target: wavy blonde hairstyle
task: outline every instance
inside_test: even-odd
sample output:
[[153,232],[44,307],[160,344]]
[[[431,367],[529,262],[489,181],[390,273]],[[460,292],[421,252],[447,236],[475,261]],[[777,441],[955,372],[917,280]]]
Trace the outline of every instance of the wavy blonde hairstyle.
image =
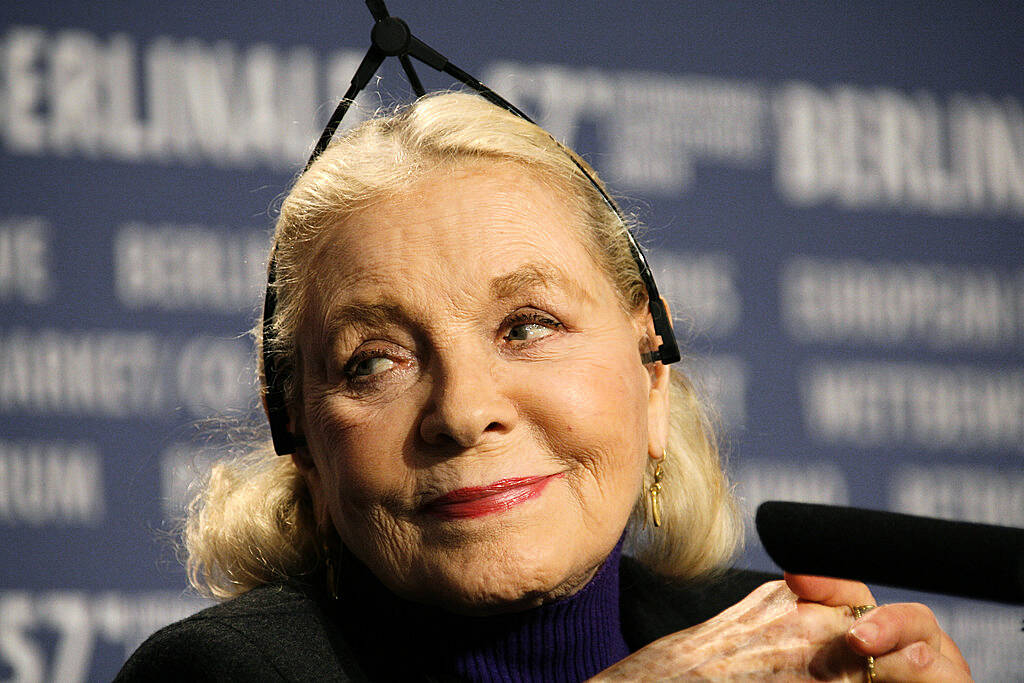
[[[370,119],[339,137],[295,183],[282,204],[275,231],[277,305],[271,342],[262,338],[262,320],[254,327],[257,356],[262,362],[262,343],[273,343],[287,381],[286,394],[291,405],[301,397],[296,333],[307,313],[311,243],[325,229],[374,202],[386,201],[431,170],[473,161],[514,164],[535,177],[571,204],[582,218],[581,240],[620,294],[617,304],[633,314],[647,307],[647,295],[626,238],[627,227],[576,164],[597,177],[585,162],[540,128],[471,94],[443,93],[425,97],[398,112]],[[189,579],[201,593],[224,599],[261,585],[302,575],[317,570],[323,545],[303,479],[290,458],[277,456],[265,440],[245,455],[217,463],[188,509],[184,537]],[[628,550],[652,570],[670,577],[693,579],[716,571],[732,558],[742,537],[741,523],[723,469],[709,413],[686,376],[673,370],[671,381],[671,423],[662,484],[662,526],[656,529],[646,526],[646,495],[653,471],[648,470],[627,530]]]

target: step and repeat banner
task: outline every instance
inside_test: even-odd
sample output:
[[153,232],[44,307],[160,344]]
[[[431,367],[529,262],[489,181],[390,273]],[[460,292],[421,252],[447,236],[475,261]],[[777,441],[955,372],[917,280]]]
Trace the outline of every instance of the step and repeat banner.
[[[389,10],[408,21],[417,36],[533,114],[541,124],[585,154],[648,227],[643,237],[688,351],[687,367],[714,399],[721,414],[732,473],[748,513],[764,498],[825,502],[1024,527],[1024,11],[1014,5],[954,3],[795,4],[782,7],[659,2],[390,3]],[[156,628],[204,606],[186,587],[173,539],[191,483],[223,451],[223,424],[257,416],[249,329],[258,310],[274,210],[368,46],[371,17],[361,2],[136,2],[105,6],[80,2],[8,3],[0,12],[0,535],[0,681],[108,680],[135,646]],[[979,680],[1019,680],[1024,671],[1020,608],[879,589],[882,600],[925,599],[962,647]],[[409,95],[394,63],[358,102],[363,112]],[[772,568],[751,532],[743,565]],[[430,89],[453,85],[423,68]]]

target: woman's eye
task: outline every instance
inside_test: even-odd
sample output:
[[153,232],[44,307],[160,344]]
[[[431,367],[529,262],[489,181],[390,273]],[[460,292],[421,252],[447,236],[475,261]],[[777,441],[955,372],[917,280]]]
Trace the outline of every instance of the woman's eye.
[[372,356],[363,359],[352,365],[348,371],[349,375],[355,377],[366,377],[378,374],[386,371],[390,369],[395,365],[394,361],[388,358],[379,356]]
[[504,337],[506,341],[517,342],[530,342],[547,336],[553,333],[555,328],[558,324],[553,321],[545,321],[545,323],[534,321],[525,321],[511,325]]

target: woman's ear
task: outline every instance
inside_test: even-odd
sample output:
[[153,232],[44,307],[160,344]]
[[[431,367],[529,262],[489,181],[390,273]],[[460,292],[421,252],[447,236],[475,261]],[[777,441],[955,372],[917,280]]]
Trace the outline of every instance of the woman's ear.
[[293,462],[301,473],[305,476],[307,470],[315,470],[316,466],[312,457],[309,452],[308,445],[304,439],[297,436],[296,441],[295,450],[291,455]]
[[[299,427],[301,420],[294,417],[294,410],[288,410],[289,420],[286,427],[288,431],[293,437],[293,442],[295,445],[295,450],[292,454],[293,461],[299,469],[301,471],[313,466],[308,451],[308,447],[303,432]],[[261,399],[262,404],[265,414],[269,420],[270,412],[265,392]]]
[[[671,372],[669,367],[659,362],[655,362],[648,365],[649,373],[651,380],[648,399],[648,455],[653,459],[659,459],[663,457],[668,444],[670,413]],[[647,325],[646,334],[651,341],[651,347],[655,349],[658,345],[658,337],[655,331],[653,320],[649,312],[646,317]],[[662,296],[661,300],[671,321],[671,313],[667,301]]]
[[305,438],[301,420],[293,420],[289,421],[289,428],[295,436],[295,449],[291,456],[292,461],[305,483],[310,496],[314,515],[319,529],[333,529],[328,503],[323,481],[325,474],[318,465],[310,450]]
[[292,440],[294,444],[295,449],[291,456],[294,463],[301,473],[305,476],[307,471],[316,469],[315,463],[310,453],[308,443],[305,436],[304,420],[300,410],[298,408],[289,409],[289,416],[288,429],[293,436]]

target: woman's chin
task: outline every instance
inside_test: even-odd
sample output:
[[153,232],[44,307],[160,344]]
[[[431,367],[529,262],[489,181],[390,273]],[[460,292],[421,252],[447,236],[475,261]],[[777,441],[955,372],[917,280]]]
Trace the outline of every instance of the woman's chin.
[[516,548],[515,544],[486,543],[474,548],[465,548],[436,557],[427,562],[419,580],[413,580],[417,586],[408,597],[421,602],[437,605],[455,613],[483,615],[525,610],[571,595],[587,584],[604,557],[570,560],[566,549],[553,544],[546,548],[536,548],[537,536],[532,536],[535,543]]
[[392,591],[407,599],[463,614],[491,614],[524,610],[572,595],[586,585],[618,541],[622,531],[618,519],[601,520],[601,524],[587,523],[587,517],[579,508],[573,491],[562,476],[555,477],[538,493],[500,510],[459,504],[437,505],[393,525],[400,532],[387,535],[405,542],[392,545],[390,553],[374,555],[386,545],[377,541],[364,545],[364,560]]

